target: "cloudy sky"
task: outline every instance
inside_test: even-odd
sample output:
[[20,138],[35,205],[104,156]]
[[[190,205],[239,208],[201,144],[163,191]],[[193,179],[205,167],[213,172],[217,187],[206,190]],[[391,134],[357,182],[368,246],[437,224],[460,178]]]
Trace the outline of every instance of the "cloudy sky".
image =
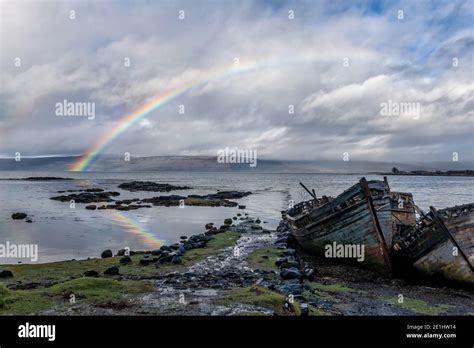
[[[219,149],[230,147],[258,149],[259,158],[288,159],[342,159],[344,153],[357,160],[398,161],[450,161],[455,151],[461,160],[473,160],[474,77],[473,72],[474,35],[473,31],[474,1],[301,1],[203,1],[40,1],[2,0],[1,5],[1,25],[0,156],[13,156],[16,151],[26,156],[83,154],[122,118],[149,101],[182,86],[195,86],[152,112],[122,133],[104,150],[104,154],[161,155],[216,155]],[[95,117],[57,117],[55,104],[63,101],[95,103]],[[392,107],[402,103],[416,108],[398,113]],[[382,106],[390,102],[391,114],[382,113]],[[184,114],[179,112],[180,105],[184,105]]]

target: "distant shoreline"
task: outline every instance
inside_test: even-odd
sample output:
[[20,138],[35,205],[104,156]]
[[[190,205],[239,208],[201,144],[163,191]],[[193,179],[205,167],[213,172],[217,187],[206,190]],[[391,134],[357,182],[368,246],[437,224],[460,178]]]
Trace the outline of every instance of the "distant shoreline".
[[396,176],[446,176],[469,177],[474,177],[474,170],[463,170],[461,171],[451,171],[443,172],[439,171],[433,172],[423,171],[401,172],[403,171],[396,173],[391,172],[385,173],[372,173],[370,174],[384,175],[389,176],[387,175]]

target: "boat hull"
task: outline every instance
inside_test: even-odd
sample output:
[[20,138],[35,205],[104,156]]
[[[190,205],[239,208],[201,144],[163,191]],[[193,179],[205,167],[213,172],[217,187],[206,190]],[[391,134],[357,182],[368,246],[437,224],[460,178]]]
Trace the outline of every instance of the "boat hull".
[[391,268],[386,239],[392,239],[391,201],[387,182],[377,181],[368,181],[362,180],[331,201],[299,217],[287,217],[293,235],[304,250],[323,257],[328,257],[328,251],[334,243],[344,246],[356,246],[364,250],[363,262],[357,257],[336,258],[362,267],[371,269],[385,275],[391,274]]
[[430,280],[443,280],[469,287],[474,289],[474,274],[473,270],[474,252],[474,203],[437,211],[433,208],[423,218],[419,227],[402,240],[402,244],[398,243],[401,251],[401,258],[408,258],[411,262],[411,266],[416,273]]

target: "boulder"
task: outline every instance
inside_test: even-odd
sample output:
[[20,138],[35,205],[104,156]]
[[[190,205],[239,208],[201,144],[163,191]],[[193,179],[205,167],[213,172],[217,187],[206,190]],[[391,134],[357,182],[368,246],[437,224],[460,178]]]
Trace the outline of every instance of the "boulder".
[[297,252],[293,249],[287,249],[283,251],[283,254],[289,256],[294,256],[296,253]]
[[11,271],[7,270],[2,270],[4,271],[0,271],[0,278],[8,278],[13,277],[13,273]]
[[112,251],[108,249],[108,250],[103,251],[101,254],[101,258],[109,258],[113,256],[113,255]]
[[181,257],[177,255],[173,256],[173,257],[171,261],[174,264],[180,264],[182,261]]
[[27,214],[26,213],[18,212],[16,213],[14,213],[11,215],[12,219],[17,220],[21,220],[26,218],[27,216]]
[[277,259],[275,263],[278,266],[282,265],[282,264],[287,262],[288,260],[288,258],[286,257],[282,257],[278,259]]
[[308,304],[304,303],[302,303],[300,304],[301,316],[308,316],[309,314],[309,309]]
[[97,271],[93,270],[88,270],[88,271],[83,272],[84,276],[89,277],[95,277],[99,276],[99,273]]
[[205,229],[208,230],[213,228],[214,226],[213,225],[215,224],[211,223],[207,223],[205,226]]
[[294,268],[298,269],[300,266],[298,262],[294,261],[289,261],[282,263],[280,266],[280,268]]
[[141,257],[139,261],[139,262],[141,265],[145,265],[145,266],[150,264],[156,261],[155,259],[147,255],[142,257]]
[[290,280],[284,281],[282,285],[277,288],[278,291],[286,295],[292,294],[293,295],[297,295],[302,294],[303,290],[302,286],[299,280],[295,279]]
[[299,270],[295,268],[283,268],[280,273],[281,278],[286,279],[302,279],[303,276]]
[[132,262],[132,260],[129,256],[125,256],[121,258],[119,262],[121,263],[119,264],[128,264]]
[[108,268],[104,271],[104,274],[109,275],[115,275],[119,274],[119,267],[117,266],[113,266]]
[[232,219],[230,218],[226,218],[224,221],[224,225],[231,225],[232,223]]

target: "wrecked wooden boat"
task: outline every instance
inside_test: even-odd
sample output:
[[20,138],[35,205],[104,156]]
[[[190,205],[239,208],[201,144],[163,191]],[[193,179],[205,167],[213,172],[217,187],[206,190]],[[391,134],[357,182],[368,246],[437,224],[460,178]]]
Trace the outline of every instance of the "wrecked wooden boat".
[[348,189],[334,199],[325,197],[317,199],[313,191],[313,200],[300,203],[286,212],[285,217],[290,227],[291,232],[303,249],[316,255],[324,256],[328,245],[335,243],[341,245],[364,246],[364,260],[360,262],[353,258],[344,259],[345,261],[354,262],[363,267],[371,269],[385,275],[391,275],[392,271],[390,253],[393,236],[405,225],[415,225],[415,211],[412,195],[408,193],[391,192],[387,180],[367,180],[363,177],[359,182]]
[[474,288],[474,275],[473,271],[474,255],[474,203],[438,210],[432,207],[428,213],[423,215],[415,228],[410,228],[400,233],[394,242],[393,248],[397,258],[405,266],[404,270],[434,281],[442,280]]

